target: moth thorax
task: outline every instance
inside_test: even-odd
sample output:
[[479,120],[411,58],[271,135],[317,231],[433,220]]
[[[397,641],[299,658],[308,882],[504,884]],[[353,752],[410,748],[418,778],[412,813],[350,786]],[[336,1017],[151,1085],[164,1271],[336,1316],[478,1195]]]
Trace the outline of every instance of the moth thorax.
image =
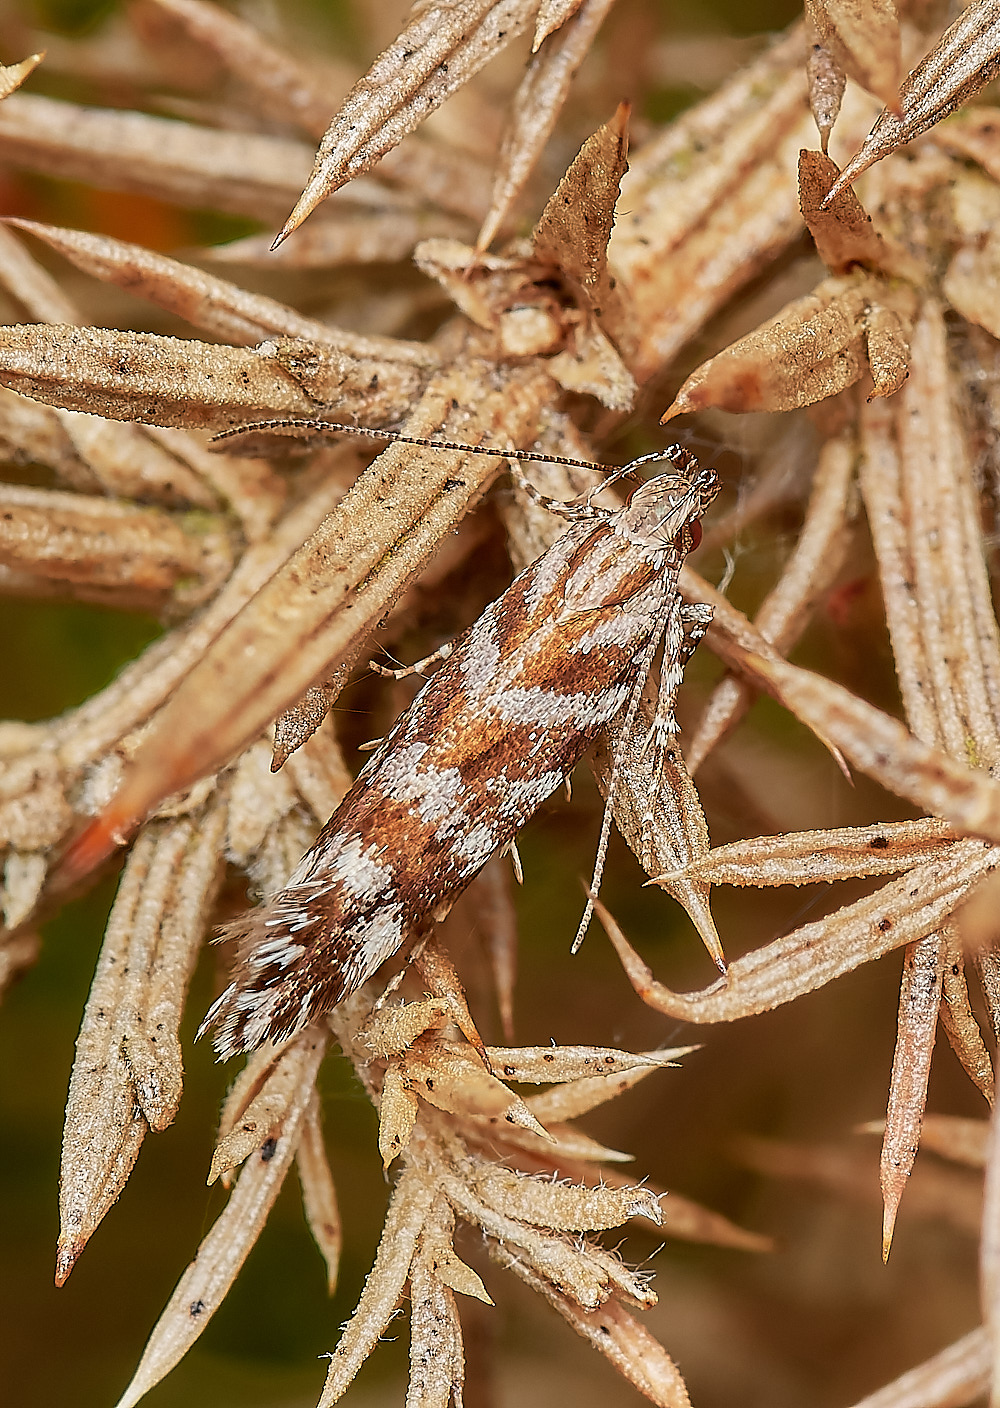
[[619,528],[633,541],[644,546],[661,547],[671,543],[688,523],[703,511],[702,495],[693,491],[691,480],[679,475],[663,475],[648,481],[634,491],[621,515]]

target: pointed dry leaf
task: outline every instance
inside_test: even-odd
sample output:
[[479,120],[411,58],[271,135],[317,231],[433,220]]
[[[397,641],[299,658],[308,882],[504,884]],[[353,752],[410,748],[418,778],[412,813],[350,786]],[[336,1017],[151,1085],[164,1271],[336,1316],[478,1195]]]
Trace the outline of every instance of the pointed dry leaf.
[[301,1069],[301,1082],[293,1104],[288,1109],[282,1135],[245,1166],[224,1210],[202,1242],[174,1291],[147,1344],[134,1376],[116,1408],[131,1408],[177,1364],[211,1320],[256,1241],[294,1157],[305,1115],[313,1099],[316,1075],[325,1049],[326,1038],[317,1034],[312,1036],[310,1059]]
[[481,1279],[476,1272],[452,1252],[444,1248],[434,1248],[434,1272],[438,1279],[452,1290],[479,1300],[488,1305],[494,1304]]
[[[550,136],[574,78],[614,0],[558,0],[556,5],[541,6],[537,18],[533,54],[513,101],[497,164],[490,209],[477,237],[476,250],[483,251],[493,242]],[[539,50],[548,35],[550,40]]]
[[818,254],[833,274],[845,274],[855,265],[891,273],[919,275],[921,271],[912,259],[891,248],[873,226],[871,218],[852,191],[844,191],[827,205],[825,200],[840,173],[833,161],[823,153],[805,150],[799,154],[799,192],[802,215],[816,244]]
[[385,1072],[379,1107],[379,1126],[378,1145],[384,1168],[388,1168],[394,1159],[407,1147],[419,1110],[419,1102],[411,1087],[403,1066],[393,1062]]
[[688,863],[688,871],[713,883],[746,886],[796,885],[894,873],[942,857],[958,836],[953,827],[932,817],[916,821],[875,824],[870,826],[752,837],[710,850],[702,857]]
[[712,358],[690,375],[661,419],[663,423],[677,415],[714,407],[731,412],[790,410],[832,397],[859,379],[865,368],[865,319],[876,290],[868,279],[827,279],[813,293],[790,304],[774,318]]
[[680,994],[658,983],[605,907],[597,901],[595,908],[618,953],[630,982],[645,1003],[673,1017],[698,1023],[735,1020],[779,1006],[899,947],[934,932],[959,906],[973,884],[987,876],[998,863],[998,851],[974,841],[957,842],[947,860],[937,860],[918,867],[869,896],[805,926],[731,963],[725,978],[699,992]]
[[591,1231],[620,1226],[633,1217],[641,1216],[660,1226],[662,1222],[658,1199],[649,1188],[635,1187],[617,1188],[574,1185],[520,1174],[497,1164],[481,1170],[475,1184],[478,1195],[497,1209],[501,1209],[534,1226],[566,1231]]
[[448,7],[432,4],[422,8],[349,93],[322,140],[305,188],[275,242],[283,241],[323,199],[373,165],[494,56],[504,42],[516,36],[528,24],[533,6],[525,0],[464,0]]
[[[606,797],[613,765],[618,771],[612,810],[616,826],[647,874],[663,886],[686,910],[716,965],[725,968],[724,952],[709,906],[709,885],[699,878],[691,879],[685,870],[709,851],[708,828],[697,793],[676,740],[668,740],[661,750],[647,747],[653,724],[652,710],[644,702],[629,735],[624,737],[618,720],[608,728],[591,756],[599,786]],[[660,879],[668,870],[672,874],[669,884]]]
[[622,103],[612,118],[586,141],[547,203],[533,234],[534,254],[542,261],[556,266],[614,338],[621,336],[622,306],[607,265],[608,248],[620,186],[627,165],[629,105]]
[[[613,1048],[578,1046],[551,1046],[510,1048],[488,1047],[487,1053],[495,1072],[506,1079],[520,1083],[576,1082],[586,1078],[595,1078],[600,1085],[606,1078],[641,1070],[644,1075],[651,1069],[673,1065],[679,1057],[689,1053],[693,1048],[683,1047],[648,1053],[636,1054]],[[563,1120],[572,1116],[560,1115]]]
[[377,359],[383,364],[397,361],[412,367],[434,368],[437,361],[433,350],[422,344],[383,338],[370,338],[340,330],[300,314],[271,298],[248,292],[227,281],[143,247],[106,236],[55,227],[28,220],[10,219],[7,223],[37,237],[89,275],[120,285],[138,297],[143,297],[229,343],[252,346],[268,338],[297,339],[335,348],[349,358]]
[[547,1133],[522,1100],[502,1082],[487,1072],[461,1049],[447,1049],[440,1043],[411,1048],[403,1063],[404,1077],[410,1088],[435,1107],[454,1114],[488,1118],[517,1125],[547,1140]]
[[880,1178],[884,1207],[882,1251],[884,1261],[888,1258],[898,1207],[919,1147],[921,1125],[940,1008],[942,979],[948,944],[942,933],[935,933],[908,947],[904,958],[897,1031],[880,1168]]
[[[319,685],[310,686],[296,702],[279,715],[275,721],[271,770],[276,773],[301,748],[314,737],[329,716],[332,705],[349,677],[350,668],[343,664]],[[337,780],[345,783],[345,792],[354,778],[348,773],[341,757]]]
[[231,1128],[220,1130],[220,1138],[213,1153],[211,1167],[206,1181],[209,1185],[244,1161],[255,1151],[279,1138],[290,1113],[297,1111],[304,1071],[311,1066],[316,1048],[316,1033],[311,1029],[282,1049],[271,1065],[260,1088],[244,1106]]
[[659,1408],[690,1408],[690,1400],[679,1370],[666,1352],[624,1307],[614,1301],[592,1310],[585,1309],[535,1271],[526,1259],[502,1242],[490,1247],[491,1256],[504,1268],[512,1271],[546,1299],[576,1331],[609,1359],[622,1375]]
[[17,89],[34,70],[45,56],[43,51],[31,55],[24,60],[14,65],[0,65],[0,100],[4,99]]
[[546,38],[561,27],[579,11],[583,0],[540,0],[532,44],[532,54],[536,53]]
[[978,1328],[917,1367],[908,1371],[889,1384],[855,1403],[851,1408],[961,1408],[974,1402],[989,1390],[992,1374],[992,1362],[988,1332],[984,1328]]
[[885,110],[856,154],[843,170],[826,200],[831,201],[873,164],[925,132],[974,97],[1000,71],[1000,12],[994,0],[974,0],[945,31],[933,50],[904,80],[900,89],[900,114]]
[[961,922],[966,908],[958,925],[947,925],[944,930],[947,944],[944,967],[940,1013],[941,1021],[953,1050],[974,1083],[991,1105],[994,1099],[994,1080],[993,1063],[971,1003],[965,971],[965,957]]
[[358,1304],[330,1358],[328,1373],[317,1408],[331,1408],[342,1396],[371,1352],[395,1310],[409,1273],[418,1238],[435,1196],[434,1188],[415,1171],[405,1170],[393,1192],[377,1254]]
[[66,408],[154,424],[225,430],[250,420],[313,415],[317,405],[337,401],[346,413],[371,424],[402,414],[424,379],[419,369],[400,363],[386,369],[380,359],[356,358],[333,348],[295,340],[263,341],[254,349],[221,346],[154,335],[105,329],[26,325],[4,328],[0,337],[0,380],[13,389]]
[[125,1186],[147,1129],[163,1130],[173,1121],[181,1097],[183,1064],[178,1032],[184,999],[221,873],[219,849],[225,818],[224,800],[215,797],[203,814],[150,823],[132,850],[119,887],[80,1032],[67,1103],[60,1182],[60,1223],[56,1283],[64,1283],[92,1233]]
[[899,112],[902,61],[899,22],[893,0],[807,0],[807,12],[813,28],[847,74],[877,97],[893,112]]
[[822,153],[827,153],[830,136],[840,110],[847,78],[830,49],[820,40],[814,28],[807,22],[808,50],[806,68],[810,108],[821,140]]
[[156,611],[166,614],[184,614],[213,595],[233,567],[233,546],[224,520],[207,514],[175,515],[159,509],[139,507],[107,499],[13,485],[0,485],[0,562],[11,568],[52,579],[100,587],[113,591],[126,609]]

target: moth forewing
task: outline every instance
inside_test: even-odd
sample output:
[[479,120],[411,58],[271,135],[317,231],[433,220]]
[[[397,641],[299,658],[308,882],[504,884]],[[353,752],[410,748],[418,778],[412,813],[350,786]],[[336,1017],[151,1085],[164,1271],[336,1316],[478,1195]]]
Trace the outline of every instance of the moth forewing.
[[[222,935],[239,941],[234,978],[205,1018],[221,1058],[291,1036],[356,990],[381,964],[435,920],[440,920],[489,858],[510,845],[522,825],[566,778],[601,730],[621,711],[632,712],[661,639],[675,664],[683,649],[683,612],[676,581],[698,517],[717,492],[718,478],[677,447],[632,464],[669,461],[673,471],[638,486],[624,508],[604,508],[590,500],[566,505],[536,497],[570,521],[566,531],[473,623],[367,763],[286,886],[275,898],[228,926]],[[606,816],[596,873],[599,878],[608,825]]]

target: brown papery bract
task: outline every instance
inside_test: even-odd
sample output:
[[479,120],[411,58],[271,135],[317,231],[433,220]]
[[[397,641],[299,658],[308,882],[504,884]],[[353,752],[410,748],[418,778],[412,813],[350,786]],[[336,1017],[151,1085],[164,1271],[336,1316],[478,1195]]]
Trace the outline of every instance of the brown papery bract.
[[[481,227],[475,247],[481,251],[488,248],[503,225],[551,133],[576,74],[614,0],[563,0],[560,16],[543,15],[544,5],[539,10],[533,54],[514,100],[512,116],[504,136],[494,182],[490,209]],[[607,234],[600,248],[602,258],[607,242]]]
[[974,97],[996,74],[1000,66],[1000,17],[992,0],[974,0],[943,34],[936,46],[906,78],[899,89],[899,107],[882,113],[868,137],[842,172],[827,198],[830,202],[873,164],[925,132]]
[[899,21],[893,0],[868,0],[867,4],[854,0],[807,0],[806,10],[811,26],[845,73],[874,94],[893,112],[899,111],[899,91],[902,69]]

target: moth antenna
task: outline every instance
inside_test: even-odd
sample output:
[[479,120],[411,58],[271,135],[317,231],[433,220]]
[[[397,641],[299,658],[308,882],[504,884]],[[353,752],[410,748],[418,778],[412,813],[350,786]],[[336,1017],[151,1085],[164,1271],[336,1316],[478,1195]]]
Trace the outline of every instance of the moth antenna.
[[316,418],[277,418],[246,423],[220,432],[211,437],[211,444],[251,432],[284,429],[299,429],[350,434],[422,447],[486,455],[497,458],[556,464],[620,475],[631,470],[631,466],[618,467],[570,457],[519,449],[472,445],[468,443],[408,435],[391,429],[378,429]]

